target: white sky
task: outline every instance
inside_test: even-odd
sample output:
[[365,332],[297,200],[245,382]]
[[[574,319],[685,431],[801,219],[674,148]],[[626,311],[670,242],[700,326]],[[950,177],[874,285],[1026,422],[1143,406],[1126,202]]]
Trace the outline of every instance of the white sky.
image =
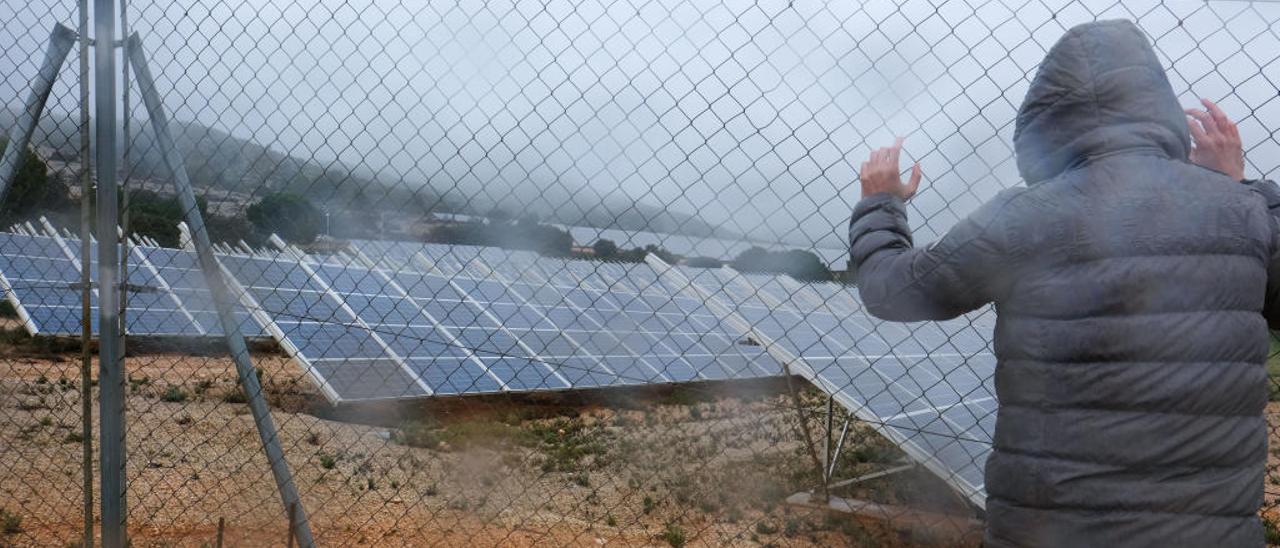
[[[856,192],[853,169],[872,148],[888,143],[894,134],[908,134],[907,153],[925,164],[926,189],[913,204],[918,240],[930,240],[999,189],[1018,182],[1010,145],[1013,118],[1038,61],[1066,27],[1097,18],[1134,18],[1153,38],[1186,105],[1198,94],[1220,100],[1241,122],[1255,174],[1280,168],[1280,144],[1265,127],[1280,128],[1280,38],[1267,28],[1280,19],[1280,3],[1143,1],[1022,2],[742,0],[696,2],[688,0],[406,1],[136,1],[129,2],[135,29],[141,32],[172,119],[194,120],[297,156],[334,159],[413,184],[454,185],[498,199],[513,197],[512,210],[550,184],[589,189],[584,201],[619,195],[687,212],[757,238],[839,247]],[[74,24],[74,2],[0,0],[0,102],[19,104],[48,28],[55,20]],[[74,59],[54,97],[59,109],[74,109]]]

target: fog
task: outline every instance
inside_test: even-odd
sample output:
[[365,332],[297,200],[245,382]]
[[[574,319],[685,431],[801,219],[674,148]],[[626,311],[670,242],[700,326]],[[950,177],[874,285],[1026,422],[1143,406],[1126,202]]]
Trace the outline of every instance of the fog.
[[[1266,29],[1280,17],[1280,4],[1183,1],[1097,1],[1036,3],[939,1],[888,2],[593,0],[418,2],[322,0],[310,3],[197,1],[129,3],[132,25],[142,37],[172,119],[198,122],[299,157],[342,162],[404,184],[451,188],[477,202],[497,202],[516,212],[526,206],[556,209],[570,195],[581,204],[624,198],[696,215],[712,224],[762,240],[840,248],[856,192],[855,168],[871,150],[905,134],[907,158],[922,162],[927,181],[911,212],[918,240],[930,241],[996,191],[1019,182],[1011,154],[1012,120],[1038,61],[1066,27],[1097,18],[1133,18],[1151,35],[1185,104],[1208,95],[1241,120],[1253,176],[1280,166],[1280,147],[1266,128],[1280,126],[1280,105],[1276,104],[1280,39]],[[49,5],[4,0],[0,37],[7,45],[0,56],[0,101],[19,105],[27,83],[13,75],[33,75],[47,30],[56,20],[75,26],[74,3],[52,1]],[[51,101],[53,110],[75,114],[74,58]]]

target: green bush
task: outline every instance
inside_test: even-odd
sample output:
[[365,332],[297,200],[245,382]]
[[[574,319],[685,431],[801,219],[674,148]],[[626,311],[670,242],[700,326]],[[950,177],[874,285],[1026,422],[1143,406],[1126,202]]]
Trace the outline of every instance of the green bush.
[[662,535],[662,539],[674,548],[682,548],[687,542],[686,535],[681,527],[674,523],[668,523]]
[[283,239],[292,243],[304,245],[312,243],[320,233],[324,223],[324,217],[321,211],[302,195],[282,192],[268,195],[247,209],[247,219],[263,234],[276,234]]
[[617,253],[619,249],[616,243],[611,240],[605,239],[598,239],[593,245],[593,251],[596,258],[602,260],[609,260]]
[[188,396],[184,390],[177,386],[169,386],[161,397],[162,401],[169,402],[178,403],[186,401]]
[[491,213],[491,219],[486,222],[470,222],[438,226],[428,235],[427,240],[434,243],[485,246],[534,251],[544,255],[561,257],[570,255],[573,244],[572,236],[566,231],[555,226],[540,224],[534,217],[527,217],[514,222],[508,220],[502,215]]
[[833,277],[832,273],[822,261],[812,252],[798,250],[780,251],[776,252],[753,246],[739,254],[731,263],[734,269],[744,272],[755,272],[785,274],[802,281],[831,281]]
[[0,507],[0,534],[10,535],[22,532],[23,530],[21,526],[22,521],[22,517],[15,513],[8,511],[5,507]]
[[[68,188],[58,180],[49,176],[47,164],[29,148],[24,154],[20,165],[3,204],[0,204],[0,226],[6,227],[17,222],[37,218],[42,214],[70,209],[71,205]],[[9,143],[6,138],[0,136],[0,155]]]

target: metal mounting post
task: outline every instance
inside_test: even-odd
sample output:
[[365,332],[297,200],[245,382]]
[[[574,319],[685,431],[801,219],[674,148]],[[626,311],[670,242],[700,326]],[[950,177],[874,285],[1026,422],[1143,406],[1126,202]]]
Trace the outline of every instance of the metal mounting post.
[[0,160],[0,203],[4,202],[14,177],[23,161],[24,155],[44,108],[59,70],[76,41],[77,33],[62,24],[55,24],[51,32],[48,47],[40,69],[34,81],[23,110],[19,115],[13,132],[9,135],[9,141]]

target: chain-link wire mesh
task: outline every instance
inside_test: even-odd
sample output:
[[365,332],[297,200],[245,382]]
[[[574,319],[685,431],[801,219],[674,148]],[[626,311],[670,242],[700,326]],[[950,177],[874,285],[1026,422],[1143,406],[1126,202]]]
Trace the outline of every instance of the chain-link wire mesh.
[[[173,142],[192,181],[265,396],[308,524],[319,544],[544,545],[646,544],[817,545],[977,544],[983,498],[981,475],[994,424],[992,310],[941,323],[895,324],[872,319],[842,278],[856,161],[901,134],[928,181],[909,209],[916,240],[929,242],[1001,189],[1020,184],[1011,146],[1014,116],[1039,61],[1067,27],[1094,19],[1131,18],[1149,35],[1182,101],[1211,97],[1240,122],[1250,176],[1271,176],[1278,167],[1275,5],[1239,2],[743,1],[339,2],[128,1],[124,30],[137,32],[169,123],[160,134],[141,99],[136,65],[123,74],[121,165],[127,390],[127,532],[134,545],[282,545],[290,540],[290,509],[283,507],[236,369],[186,225],[162,142]],[[84,483],[80,343],[83,272],[90,273],[89,303],[97,307],[97,252],[83,253],[79,71],[64,63],[2,216],[0,275],[7,303],[0,373],[0,545],[76,544],[83,537]],[[56,22],[76,27],[76,2],[4,3],[0,121],[14,128]],[[1269,463],[1264,519],[1275,513],[1277,473]]]

